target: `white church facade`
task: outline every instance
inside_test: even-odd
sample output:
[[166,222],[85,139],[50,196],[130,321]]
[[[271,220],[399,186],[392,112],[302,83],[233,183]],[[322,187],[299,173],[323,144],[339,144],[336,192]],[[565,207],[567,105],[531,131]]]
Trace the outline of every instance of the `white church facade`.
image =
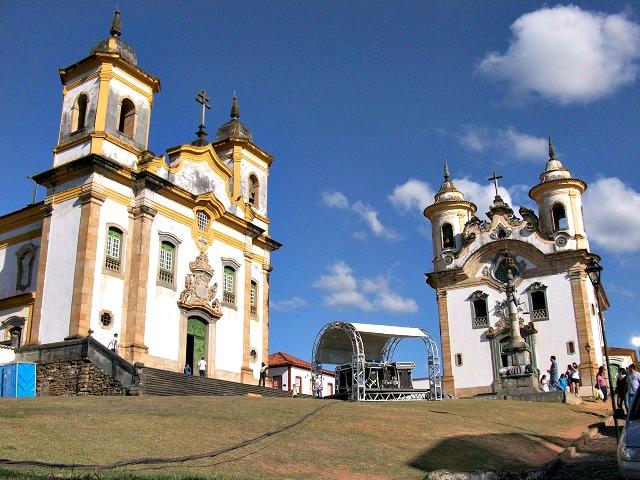
[[[514,275],[521,333],[532,356],[531,367],[546,375],[550,356],[556,356],[560,373],[573,361],[579,365],[584,386],[589,385],[592,372],[604,363],[595,292],[584,269],[594,255],[590,250],[583,220],[582,195],[588,185],[573,177],[557,158],[550,140],[550,157],[539,183],[531,189],[529,195],[537,203],[537,213],[521,206],[517,216],[498,194],[496,177],[496,196],[485,221],[476,217],[476,206],[467,200],[451,180],[446,165],[444,181],[433,202],[423,213],[432,223],[433,271],[427,274],[427,282],[436,292],[442,345],[443,385],[445,391],[457,397],[500,391],[500,375],[508,366],[509,323],[505,292],[506,277],[505,254],[512,256],[516,262]],[[604,291],[600,288],[602,308],[609,306]]]
[[118,333],[118,354],[132,362],[142,362],[147,366],[179,371],[205,357],[209,377],[253,383],[257,382],[260,364],[268,360],[270,254],[281,245],[271,238],[267,206],[269,170],[273,157],[254,143],[249,129],[240,122],[237,97],[233,98],[230,121],[218,128],[215,138],[209,142],[203,120],[209,99],[201,91],[202,116],[197,141],[168,149],[161,157],[148,150],[148,139],[154,95],[160,91],[160,80],[138,66],[135,51],[121,40],[120,15],[116,12],[109,37],[95,46],[87,57],[60,71],[63,98],[60,128],[52,168],[32,177],[47,190],[44,200],[0,217],[0,342],[14,345],[47,344],[90,335],[107,346]]

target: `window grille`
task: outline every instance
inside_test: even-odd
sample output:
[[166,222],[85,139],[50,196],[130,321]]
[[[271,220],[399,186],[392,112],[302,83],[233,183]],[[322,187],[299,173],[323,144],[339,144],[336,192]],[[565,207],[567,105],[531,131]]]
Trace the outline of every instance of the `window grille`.
[[206,212],[200,210],[196,212],[196,214],[197,226],[200,231],[206,231],[208,227],[209,223],[209,217]]
[[234,289],[235,271],[232,267],[224,266],[224,279],[223,298],[223,302],[228,304],[235,305],[235,291]]
[[164,241],[161,243],[159,265],[158,280],[163,283],[173,285],[174,279],[174,268],[175,246],[168,242]]
[[487,295],[481,291],[477,291],[471,296],[472,304],[472,314],[473,328],[487,328],[490,326],[489,321],[488,309],[487,304]]
[[101,323],[103,327],[109,327],[112,323],[113,318],[110,312],[102,312],[100,316],[100,323]]
[[457,367],[459,367],[463,365],[463,360],[462,355],[461,353],[457,353],[455,356],[455,363]]
[[105,268],[110,271],[119,272],[121,265],[121,257],[122,233],[114,228],[109,228],[107,238]]
[[251,283],[250,290],[250,314],[252,315],[256,315],[257,313],[257,285],[256,283],[252,281]]
[[546,287],[538,282],[535,282],[530,288],[531,311],[530,315],[532,320],[545,320],[549,318],[546,297]]

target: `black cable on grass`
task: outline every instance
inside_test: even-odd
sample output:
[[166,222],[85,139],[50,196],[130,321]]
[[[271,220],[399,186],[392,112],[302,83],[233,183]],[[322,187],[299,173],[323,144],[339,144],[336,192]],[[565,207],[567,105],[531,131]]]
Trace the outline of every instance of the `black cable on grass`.
[[52,468],[64,468],[73,469],[78,468],[100,470],[105,470],[114,469],[127,466],[172,463],[179,463],[207,458],[213,458],[222,454],[230,452],[258,442],[264,439],[291,429],[299,425],[325,408],[336,403],[341,403],[338,401],[327,402],[314,410],[304,415],[295,422],[224,448],[208,452],[176,457],[149,457],[120,461],[108,464],[73,464],[46,462],[31,460],[20,460],[0,459],[0,466],[6,465],[39,467]]

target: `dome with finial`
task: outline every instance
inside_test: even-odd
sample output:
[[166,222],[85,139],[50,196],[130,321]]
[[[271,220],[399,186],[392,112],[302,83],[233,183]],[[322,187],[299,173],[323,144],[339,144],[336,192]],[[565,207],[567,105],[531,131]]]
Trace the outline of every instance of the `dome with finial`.
[[231,120],[219,127],[216,133],[215,142],[219,142],[228,138],[236,138],[245,139],[252,142],[252,135],[248,127],[247,127],[238,120],[240,116],[238,98],[234,93],[230,115]]
[[444,180],[439,190],[434,197],[435,203],[439,203],[449,201],[457,201],[464,200],[464,195],[459,191],[458,191],[450,177],[448,163],[445,158],[444,169]]
[[110,37],[97,43],[92,49],[90,53],[116,53],[120,55],[122,59],[134,65],[137,65],[137,56],[134,50],[128,45],[120,39],[122,31],[121,24],[121,16],[120,11],[116,8],[110,30]]
[[571,178],[571,174],[563,165],[560,160],[556,158],[556,153],[550,136],[549,138],[549,159],[547,162],[545,170],[540,176],[540,182],[543,183],[555,180],[567,179]]

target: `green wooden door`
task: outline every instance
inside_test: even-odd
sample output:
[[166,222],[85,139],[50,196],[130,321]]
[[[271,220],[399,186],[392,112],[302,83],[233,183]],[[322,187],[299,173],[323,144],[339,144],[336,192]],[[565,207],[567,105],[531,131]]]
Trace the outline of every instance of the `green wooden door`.
[[196,317],[188,318],[187,334],[194,336],[194,343],[192,365],[195,373],[197,367],[197,363],[203,356],[206,360],[206,340],[207,326],[203,321]]

